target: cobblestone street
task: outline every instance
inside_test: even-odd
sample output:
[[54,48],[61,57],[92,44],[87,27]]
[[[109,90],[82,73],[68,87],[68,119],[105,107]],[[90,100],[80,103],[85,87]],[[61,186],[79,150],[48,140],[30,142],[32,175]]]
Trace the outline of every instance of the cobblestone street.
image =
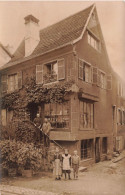
[[70,180],[65,181],[62,177],[62,181],[55,181],[53,177],[52,178],[52,173],[42,173],[42,175],[33,177],[34,178],[21,178],[23,177],[8,179],[3,179],[0,187],[2,195],[16,195],[14,194],[21,195],[30,195],[28,194],[35,195],[84,195],[124,195],[125,193],[125,187],[124,183],[125,179],[125,158],[115,163],[114,163],[110,161],[106,161],[95,164],[93,166],[89,167],[87,171],[85,172],[81,172],[79,175],[79,180]]

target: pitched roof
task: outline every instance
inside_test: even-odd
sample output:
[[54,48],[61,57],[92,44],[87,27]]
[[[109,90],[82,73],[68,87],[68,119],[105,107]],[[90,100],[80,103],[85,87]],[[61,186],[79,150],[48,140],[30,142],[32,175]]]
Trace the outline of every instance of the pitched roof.
[[12,56],[12,54],[7,50],[5,46],[3,46],[3,45],[0,41],[0,46],[11,58]]
[[88,18],[90,14],[93,7],[93,5],[91,5],[91,6],[75,14],[64,19],[59,22],[56,23],[41,30],[40,31],[40,41],[39,43],[31,55],[27,57],[25,57],[25,41],[23,40],[17,49],[13,56],[14,56],[9,63],[10,63],[10,65],[14,64],[11,62],[19,62],[34,56],[41,55],[54,49],[56,49],[63,46],[67,44],[71,44],[72,42],[73,41],[80,37],[86,24]]

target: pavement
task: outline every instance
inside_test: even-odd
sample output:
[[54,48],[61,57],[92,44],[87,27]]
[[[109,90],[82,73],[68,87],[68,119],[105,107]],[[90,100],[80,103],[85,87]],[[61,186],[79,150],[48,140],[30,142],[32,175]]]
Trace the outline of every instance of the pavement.
[[125,150],[120,156],[115,158],[115,160],[118,159],[118,162],[113,163],[113,160],[105,161],[94,164],[88,168],[85,172],[80,172],[79,175],[79,179],[74,181],[72,175],[72,180],[67,180],[65,181],[63,177],[61,181],[55,181],[53,177],[52,173],[41,173],[41,175],[35,177],[29,178],[18,177],[16,178],[3,178],[1,182],[0,189],[1,193],[0,195],[125,195]]
[[0,195],[58,195],[58,193],[48,192],[44,191],[34,190],[32,189],[19,187],[7,185],[0,185]]

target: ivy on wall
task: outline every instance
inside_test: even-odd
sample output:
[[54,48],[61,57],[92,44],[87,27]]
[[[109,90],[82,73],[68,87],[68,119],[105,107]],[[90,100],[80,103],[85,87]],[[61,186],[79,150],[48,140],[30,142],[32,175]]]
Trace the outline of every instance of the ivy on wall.
[[[19,111],[23,113],[28,104],[33,102],[38,104],[42,102],[47,103],[60,103],[66,100],[65,99],[65,98],[69,91],[68,90],[74,83],[74,81],[73,80],[69,81],[65,81],[61,83],[56,83],[45,85],[36,85],[35,81],[35,77],[31,77],[33,78],[28,78],[25,80],[25,84],[23,85],[23,89],[21,90],[16,91],[12,93],[7,94],[3,97],[2,98],[2,108],[6,108]],[[22,91],[24,92],[21,92]]]

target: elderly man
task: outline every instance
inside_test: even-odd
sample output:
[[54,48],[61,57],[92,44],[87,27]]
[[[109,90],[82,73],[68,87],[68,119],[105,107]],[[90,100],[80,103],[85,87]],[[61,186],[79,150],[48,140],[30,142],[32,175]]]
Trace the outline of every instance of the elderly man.
[[[38,112],[36,118],[34,119],[34,121],[33,121],[35,125],[38,127],[36,130],[36,139],[40,141],[41,138],[41,133],[39,129],[40,129],[41,126],[42,124],[42,119],[40,118],[40,114]],[[39,128],[39,129],[38,128]]]
[[42,129],[44,133],[44,142],[46,146],[49,146],[49,134],[51,129],[51,125],[47,118],[45,118],[42,128]]

